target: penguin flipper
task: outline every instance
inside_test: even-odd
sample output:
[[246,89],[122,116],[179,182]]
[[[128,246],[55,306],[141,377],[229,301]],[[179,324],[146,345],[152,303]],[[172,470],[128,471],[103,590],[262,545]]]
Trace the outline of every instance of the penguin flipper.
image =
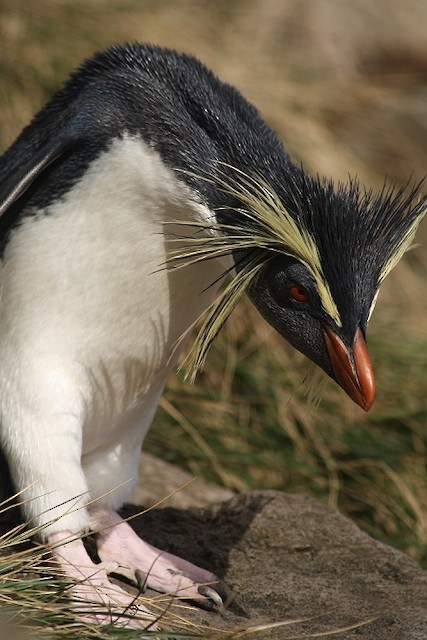
[[56,139],[53,143],[46,146],[29,161],[17,170],[12,169],[10,173],[0,186],[0,218],[5,215],[12,205],[16,203],[33,184],[37,179],[46,169],[66,152],[76,145],[76,140],[72,138],[67,137],[64,139]]

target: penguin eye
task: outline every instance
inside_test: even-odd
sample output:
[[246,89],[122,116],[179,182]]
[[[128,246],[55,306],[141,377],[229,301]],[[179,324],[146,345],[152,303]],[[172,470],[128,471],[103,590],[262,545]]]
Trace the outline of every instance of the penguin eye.
[[292,283],[289,288],[290,297],[294,300],[298,302],[308,302],[310,298],[310,294],[309,294],[308,290],[301,285],[297,283]]

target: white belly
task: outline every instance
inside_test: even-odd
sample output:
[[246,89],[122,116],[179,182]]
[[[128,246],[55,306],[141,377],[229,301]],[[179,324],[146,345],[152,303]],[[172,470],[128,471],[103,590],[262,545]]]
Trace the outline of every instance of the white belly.
[[[2,429],[2,442],[14,457],[18,438],[25,441],[56,438],[59,447],[68,446],[67,437],[71,438],[74,448],[78,445],[91,492],[97,494],[125,476],[135,475],[140,446],[153,417],[166,377],[179,352],[175,348],[178,339],[208,305],[218,286],[208,287],[227,268],[217,260],[172,271],[165,266],[171,246],[165,238],[174,231],[171,221],[200,219],[209,214],[202,205],[190,201],[188,188],[163,166],[156,154],[139,140],[125,139],[114,143],[112,148],[91,165],[90,170],[61,202],[25,222],[14,232],[6,252],[1,274],[0,340],[0,400],[5,420]],[[129,450],[128,472],[113,474],[114,467],[123,464],[124,450]],[[104,467],[107,487],[97,478]],[[55,460],[48,459],[47,466],[55,467]],[[23,480],[32,480],[33,472]]]

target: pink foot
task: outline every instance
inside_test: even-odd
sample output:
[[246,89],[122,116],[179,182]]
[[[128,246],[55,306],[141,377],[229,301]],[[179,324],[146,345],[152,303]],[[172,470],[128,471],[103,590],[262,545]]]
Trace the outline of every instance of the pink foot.
[[156,630],[155,617],[136,599],[119,587],[109,582],[107,573],[116,569],[117,563],[108,567],[103,564],[96,564],[92,562],[88,555],[81,539],[76,539],[70,531],[64,531],[50,535],[48,541],[51,546],[51,555],[64,576],[72,580],[73,584],[70,595],[74,607],[79,609],[82,613],[82,619],[87,622],[101,624],[113,624],[123,627]]
[[213,573],[200,568],[185,560],[150,545],[141,539],[128,524],[116,512],[91,508],[92,527],[97,530],[97,551],[102,563],[115,563],[120,566],[113,572],[123,575],[140,586],[146,586],[162,593],[172,593],[184,599],[195,601],[201,606],[210,610],[219,610],[223,608],[225,602],[229,597],[227,590]]

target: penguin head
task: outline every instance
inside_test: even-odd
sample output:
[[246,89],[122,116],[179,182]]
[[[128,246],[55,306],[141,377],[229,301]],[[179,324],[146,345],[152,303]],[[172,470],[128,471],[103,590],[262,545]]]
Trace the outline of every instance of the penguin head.
[[[195,344],[197,355],[191,364],[200,367],[207,349],[242,292],[246,292],[262,316],[292,345],[320,367],[343,388],[353,401],[365,410],[371,408],[375,394],[375,380],[366,344],[366,331],[382,281],[410,246],[418,226],[426,210],[427,200],[419,197],[420,184],[398,190],[385,187],[377,194],[362,189],[356,179],[335,187],[330,180],[310,176],[301,169],[288,163],[285,178],[272,184],[266,178],[243,176],[221,179],[221,190],[235,200],[217,210],[218,236],[209,240],[212,252],[231,252],[234,258],[235,272],[228,285],[210,310]],[[208,255],[205,240],[204,257]]]

